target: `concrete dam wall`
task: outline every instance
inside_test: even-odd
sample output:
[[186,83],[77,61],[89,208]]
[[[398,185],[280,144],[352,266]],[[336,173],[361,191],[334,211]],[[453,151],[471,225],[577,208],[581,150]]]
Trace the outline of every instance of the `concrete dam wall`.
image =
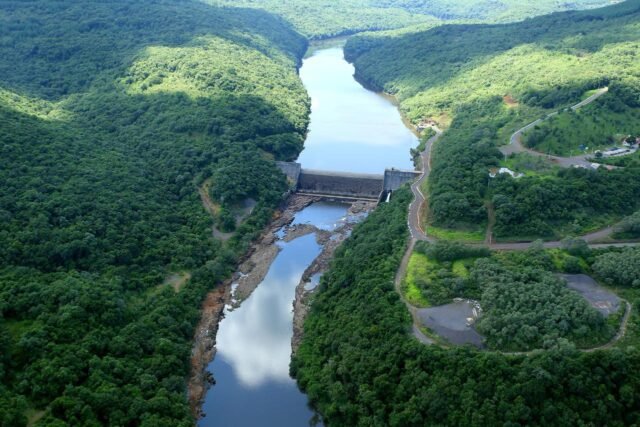
[[395,191],[403,185],[408,182],[412,182],[419,177],[421,173],[416,171],[407,171],[392,169],[386,169],[384,176],[384,192]]
[[389,192],[395,191],[405,183],[414,181],[420,174],[419,172],[390,169],[385,170],[383,175],[325,171],[303,169],[299,163],[291,162],[277,162],[277,165],[287,177],[293,191],[311,194],[358,199],[379,200]]
[[297,192],[346,197],[366,198],[378,200],[383,187],[384,175],[337,173],[325,171],[308,170],[302,169],[299,178]]

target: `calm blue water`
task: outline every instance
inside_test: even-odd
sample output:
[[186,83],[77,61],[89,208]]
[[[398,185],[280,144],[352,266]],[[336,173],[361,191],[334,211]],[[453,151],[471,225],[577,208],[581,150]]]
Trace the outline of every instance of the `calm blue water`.
[[417,146],[419,140],[405,125],[396,106],[385,97],[365,89],[353,78],[355,68],[344,60],[342,47],[332,47],[313,51],[304,62],[300,74],[312,101],[311,121],[305,147],[298,160],[304,168],[382,174],[385,168],[414,169],[410,156],[410,149]]
[[[208,368],[218,383],[208,391],[202,410],[208,415],[197,423],[201,427],[249,427],[249,426],[307,427],[314,414],[307,406],[307,398],[289,376],[293,316],[292,307],[296,288],[304,271],[320,253],[321,248],[316,242],[314,235],[307,235],[288,243],[278,243],[282,248],[266,277],[250,297],[221,321],[217,337],[217,355]],[[379,95],[364,89],[353,78],[353,67],[344,60],[341,47],[329,47],[311,51],[301,70],[301,77],[312,99],[312,111],[310,129],[305,149],[298,160],[306,168],[381,174],[386,167],[412,168],[408,149],[417,145],[417,139],[404,125],[398,111],[390,101]],[[347,206],[341,204],[319,203],[306,208],[295,217],[294,224],[312,224],[321,229],[333,230],[346,214]]]
[[271,267],[265,279],[247,300],[237,309],[228,313],[220,325],[217,338],[217,355],[207,369],[212,372],[217,383],[208,392],[203,409],[207,416],[199,422],[199,426],[273,426],[292,427],[307,426],[314,413],[308,408],[306,396],[299,391],[295,382],[289,375],[293,316],[292,307],[295,289],[308,265],[319,255],[321,248],[316,242],[314,235],[308,235],[282,245],[282,250]]
[[311,205],[297,214],[291,225],[306,224],[311,224],[322,230],[332,231],[337,228],[340,224],[346,220],[345,215],[346,214],[345,205],[341,203],[335,203],[324,202]]

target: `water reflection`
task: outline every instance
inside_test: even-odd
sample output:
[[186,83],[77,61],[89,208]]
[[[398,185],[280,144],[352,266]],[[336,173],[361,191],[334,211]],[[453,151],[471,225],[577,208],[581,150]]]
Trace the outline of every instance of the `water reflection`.
[[[229,313],[221,323],[217,336],[217,355],[207,369],[213,373],[217,383],[207,394],[203,409],[207,416],[198,423],[201,427],[218,426],[269,426],[296,427],[308,425],[314,413],[307,407],[307,398],[288,375],[292,332],[292,304],[296,287],[304,271],[321,251],[313,235],[307,235],[282,245],[282,250],[271,267],[264,281],[239,308]],[[344,60],[341,46],[316,51],[304,61],[301,77],[312,99],[310,132],[299,160],[305,168],[371,173],[381,173],[386,167],[411,168],[409,149],[417,145],[417,138],[405,127],[395,106],[382,96],[366,90],[353,79],[353,67]],[[357,216],[346,218],[346,207],[342,205],[315,204],[302,211],[293,222],[297,224],[309,223],[325,230],[333,230],[340,221],[355,221]],[[310,286],[316,285],[319,277],[314,277]]]
[[413,169],[409,156],[409,149],[417,145],[417,138],[404,124],[396,107],[385,97],[365,89],[353,78],[354,70],[353,66],[344,60],[342,47],[332,47],[314,51],[305,61],[300,73],[303,82],[312,99],[312,109],[310,127],[304,150],[298,160],[305,168],[370,173],[381,173],[385,168],[394,167],[404,169]]
[[[230,365],[239,381],[250,389],[264,385],[267,381],[290,382],[288,368],[291,354],[290,350],[292,311],[291,302],[294,298],[294,290],[305,268],[305,265],[291,265],[291,269],[280,261],[271,271],[254,296],[243,303],[242,309],[228,313],[225,326],[218,335],[219,356]],[[301,244],[291,246],[300,249]]]
[[[306,396],[299,391],[294,380],[289,377],[289,366],[291,354],[292,322],[292,304],[296,286],[299,282],[305,269],[320,252],[321,248],[316,242],[314,235],[307,235],[282,245],[282,249],[264,280],[249,298],[237,309],[228,313],[225,319],[221,322],[217,337],[217,355],[208,368],[214,375],[217,383],[208,393],[203,409],[208,416],[199,422],[199,426],[249,426],[270,425],[298,427],[308,425],[314,413],[308,408]],[[346,208],[342,207],[342,215],[346,214]]]
[[346,205],[341,203],[319,202],[311,205],[296,215],[291,225],[306,224],[311,224],[322,230],[333,231],[342,223],[347,222],[346,213]]

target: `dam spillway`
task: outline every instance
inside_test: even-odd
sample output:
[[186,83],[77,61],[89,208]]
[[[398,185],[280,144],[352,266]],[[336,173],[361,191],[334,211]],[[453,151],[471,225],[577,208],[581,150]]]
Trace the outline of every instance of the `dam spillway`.
[[315,170],[311,169],[303,169],[301,163],[289,162],[277,162],[277,166],[287,177],[292,190],[297,193],[339,198],[362,200],[383,200],[389,192],[393,192],[408,182],[412,182],[419,176],[419,172],[393,169],[386,169],[383,174],[370,174]]

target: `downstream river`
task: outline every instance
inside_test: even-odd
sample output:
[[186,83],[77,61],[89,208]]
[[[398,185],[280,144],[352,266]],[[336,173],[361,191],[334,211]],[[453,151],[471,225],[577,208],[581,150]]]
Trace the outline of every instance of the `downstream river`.
[[[202,409],[207,416],[198,422],[200,427],[223,426],[258,426],[305,427],[314,417],[314,413],[308,406],[306,397],[289,376],[293,322],[292,304],[296,288],[305,270],[322,251],[316,234],[307,234],[289,241],[277,241],[280,250],[264,279],[252,294],[236,308],[228,307],[217,334],[217,354],[208,367],[216,382],[208,392]],[[342,43],[334,41],[313,45],[299,72],[312,100],[310,131],[303,152],[298,160],[305,168],[381,174],[386,167],[412,169],[409,150],[417,145],[417,138],[404,124],[398,110],[388,98],[365,89],[353,79],[354,68],[343,59]],[[346,220],[348,204],[316,203],[297,213],[293,223],[314,225],[318,230],[330,231]]]

